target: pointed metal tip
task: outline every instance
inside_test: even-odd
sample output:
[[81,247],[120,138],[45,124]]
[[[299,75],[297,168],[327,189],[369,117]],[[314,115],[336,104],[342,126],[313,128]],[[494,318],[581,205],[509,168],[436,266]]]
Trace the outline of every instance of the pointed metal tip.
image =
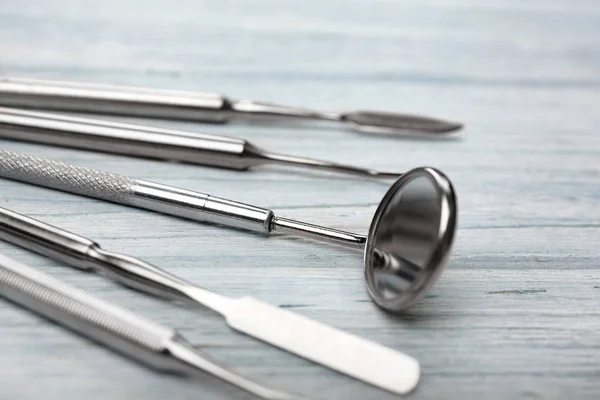
[[442,133],[448,133],[456,131],[461,130],[464,128],[464,124],[457,122],[455,122],[439,120],[437,132]]

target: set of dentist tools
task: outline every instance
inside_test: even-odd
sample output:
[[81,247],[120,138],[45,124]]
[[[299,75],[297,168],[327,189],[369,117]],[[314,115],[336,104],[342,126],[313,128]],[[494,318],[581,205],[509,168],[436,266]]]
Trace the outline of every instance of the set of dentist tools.
[[[321,226],[318,221],[306,222],[286,218],[269,209],[169,185],[0,149],[0,178],[8,179],[205,223],[267,235],[281,233],[363,250],[363,269],[367,290],[374,303],[386,312],[401,313],[424,296],[439,277],[450,253],[457,223],[457,199],[452,183],[440,170],[424,166],[404,172],[389,172],[272,152],[240,138],[176,130],[54,113],[68,112],[220,123],[255,118],[293,123],[323,120],[367,133],[393,135],[407,133],[434,136],[460,129],[462,124],[426,117],[368,110],[344,113],[323,112],[246,100],[233,100],[224,95],[83,83],[0,77],[0,138],[123,155],[187,163],[242,171],[266,163],[286,164],[366,177],[395,179],[375,211],[367,236]],[[126,287],[165,299],[208,308],[223,316],[231,329],[392,393],[406,395],[418,385],[421,366],[413,357],[250,297],[230,298],[196,285],[140,259],[107,250],[92,240],[9,209],[0,208],[0,239],[81,270],[96,272]],[[262,399],[305,399],[250,378],[197,350],[174,330],[106,302],[8,257],[0,255],[0,296],[154,369],[196,376],[212,375]]]

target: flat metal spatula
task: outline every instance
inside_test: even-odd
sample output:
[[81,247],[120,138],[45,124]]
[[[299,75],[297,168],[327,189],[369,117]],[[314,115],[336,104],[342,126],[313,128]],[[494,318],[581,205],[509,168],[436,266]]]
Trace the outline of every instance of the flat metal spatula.
[[165,298],[203,305],[223,315],[231,328],[310,360],[378,387],[399,394],[406,394],[415,388],[419,380],[420,371],[419,362],[410,356],[339,330],[294,313],[249,297],[230,298],[204,289],[136,258],[104,250],[98,244],[91,240],[6,209],[0,208],[0,238],[28,249],[62,261],[74,267],[99,272],[113,280],[132,288]]
[[8,77],[0,77],[0,104],[14,107],[128,116],[137,117],[174,119],[218,123],[225,123],[236,120],[269,121],[328,121],[344,127],[366,133],[385,134],[401,134],[438,135],[460,130],[463,125],[457,122],[423,116],[391,112],[367,110],[340,112],[328,112],[251,100],[237,100],[218,93],[204,93],[137,87]]

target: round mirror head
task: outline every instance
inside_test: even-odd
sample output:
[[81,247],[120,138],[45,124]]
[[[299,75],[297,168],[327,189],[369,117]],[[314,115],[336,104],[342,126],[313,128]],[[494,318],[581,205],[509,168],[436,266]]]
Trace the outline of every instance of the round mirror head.
[[365,254],[365,276],[370,296],[383,309],[393,312],[399,312],[423,297],[428,290],[435,282],[442,271],[446,259],[450,252],[456,226],[457,208],[454,190],[450,181],[438,170],[426,167],[412,170],[401,176],[387,192],[375,213],[367,239]]

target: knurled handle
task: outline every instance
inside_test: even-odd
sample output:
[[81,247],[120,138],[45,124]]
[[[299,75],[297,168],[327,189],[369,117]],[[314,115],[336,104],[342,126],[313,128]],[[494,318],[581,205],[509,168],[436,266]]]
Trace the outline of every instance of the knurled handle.
[[24,264],[0,254],[0,296],[4,297],[50,319],[102,342],[110,346],[114,346],[111,340],[106,339],[107,334],[151,352],[160,353],[169,339],[176,335],[175,331],[128,311],[108,303],[96,297]]
[[202,193],[135,179],[116,174],[44,159],[33,156],[0,149],[0,177],[33,184],[59,190],[160,212],[197,221],[214,223],[266,233],[270,232],[273,212],[270,210]]
[[6,178],[87,196],[124,204],[132,205],[132,196],[134,191],[135,179],[121,175],[36,157],[28,154],[17,153],[0,148],[0,176]]

